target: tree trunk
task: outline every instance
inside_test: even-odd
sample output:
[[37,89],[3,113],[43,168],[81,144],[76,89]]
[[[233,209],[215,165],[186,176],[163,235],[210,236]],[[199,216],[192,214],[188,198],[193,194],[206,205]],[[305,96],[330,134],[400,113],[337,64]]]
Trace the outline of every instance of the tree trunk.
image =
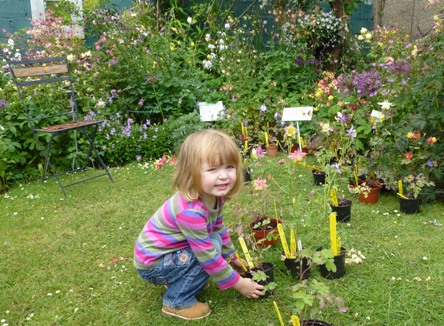
[[[327,67],[330,71],[336,69],[343,54],[344,46],[344,40],[345,42],[344,38],[341,42],[335,45],[330,54],[331,54],[331,58],[329,63]],[[341,19],[344,24],[347,20],[347,16],[345,12],[344,4],[344,0],[336,0],[332,2],[330,2],[330,7],[332,11],[335,16],[336,17]]]

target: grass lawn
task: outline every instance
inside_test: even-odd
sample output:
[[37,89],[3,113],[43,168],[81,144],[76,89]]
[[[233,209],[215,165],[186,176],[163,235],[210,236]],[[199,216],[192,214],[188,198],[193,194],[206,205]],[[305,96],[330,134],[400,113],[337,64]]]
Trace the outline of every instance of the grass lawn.
[[[171,194],[172,167],[166,165],[162,171],[156,171],[151,167],[134,164],[126,167],[110,169],[115,182],[111,183],[106,176],[68,188],[66,198],[54,180],[42,184],[38,181],[28,184],[18,185],[8,193],[0,196],[0,240],[1,252],[0,275],[0,325],[228,325],[279,325],[273,306],[273,299],[277,302],[285,321],[289,321],[294,304],[291,294],[291,287],[296,281],[291,279],[280,260],[281,246],[277,245],[263,253],[265,259],[275,263],[276,295],[260,300],[246,300],[235,290],[219,291],[214,284],[201,294],[200,300],[209,302],[213,312],[208,318],[193,323],[160,316],[163,288],[144,282],[136,273],[132,265],[133,245],[146,220]],[[374,205],[364,205],[351,195],[353,204],[350,224],[337,224],[346,247],[359,249],[367,257],[363,264],[347,266],[345,276],[336,280],[323,280],[316,269],[310,277],[319,277],[329,286],[334,294],[344,298],[348,312],[341,312],[332,307],[323,311],[318,318],[335,325],[441,325],[444,320],[444,252],[442,227],[423,223],[434,220],[444,223],[444,207],[442,203],[423,204],[420,214],[408,215],[399,213],[399,203],[395,195],[388,193],[381,195],[380,201]],[[314,185],[309,171],[297,166],[292,174],[279,173],[276,159],[267,159],[266,164],[281,188],[291,178],[296,205],[290,210],[291,196],[285,198],[281,195],[284,223],[295,226],[298,238],[304,239],[305,245],[322,246],[328,244],[328,216],[315,216],[323,187]],[[251,187],[247,185],[239,196],[228,203],[225,216],[226,224],[235,230],[240,225],[248,225],[250,218],[246,210],[257,204],[250,195]]]

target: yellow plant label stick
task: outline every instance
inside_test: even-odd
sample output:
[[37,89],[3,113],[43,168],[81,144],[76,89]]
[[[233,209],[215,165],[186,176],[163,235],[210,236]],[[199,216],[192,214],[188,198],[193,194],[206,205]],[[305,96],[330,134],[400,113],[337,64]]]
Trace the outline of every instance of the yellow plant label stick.
[[297,252],[296,245],[296,236],[295,231],[296,230],[292,229],[290,231],[290,258],[296,258],[296,250]]
[[245,271],[247,272],[248,270],[246,266],[244,264],[242,260],[236,252],[236,256],[240,264],[244,270]]
[[300,321],[298,317],[294,315],[291,316],[292,326],[298,326],[302,325],[300,323]]
[[278,229],[279,234],[283,248],[285,255],[288,258],[290,258],[290,253],[287,242],[286,240],[284,231],[281,223],[278,223],[277,227]]
[[400,195],[403,195],[403,187],[402,180],[398,180],[398,191]]
[[254,268],[254,264],[253,263],[247,247],[245,241],[243,237],[239,237],[239,241],[242,249],[247,261],[247,263],[250,269]]
[[338,203],[338,201],[335,189],[331,189],[330,193],[331,195],[332,205],[335,206],[339,206]]
[[338,255],[337,246],[336,224],[336,213],[331,213],[329,217],[330,223],[330,247],[333,252],[334,256]]
[[400,193],[397,193],[399,196],[405,199],[409,199],[409,198]]
[[267,132],[264,132],[265,140],[266,147],[268,147],[269,143],[268,134]]
[[275,301],[273,301],[273,304],[279,319],[280,324],[281,326],[285,326],[281,315],[278,307]]

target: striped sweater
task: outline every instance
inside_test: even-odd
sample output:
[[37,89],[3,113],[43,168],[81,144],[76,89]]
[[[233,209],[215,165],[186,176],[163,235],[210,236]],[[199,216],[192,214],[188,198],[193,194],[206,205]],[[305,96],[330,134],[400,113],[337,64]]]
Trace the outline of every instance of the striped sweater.
[[[180,194],[176,193],[166,201],[162,207],[149,219],[137,239],[134,250],[134,266],[139,269],[149,269],[155,266],[165,254],[189,247],[192,249],[203,268],[213,279],[220,289],[228,289],[238,282],[240,276],[224,259],[233,257],[235,250],[228,232],[224,226],[222,214],[224,202],[222,198],[218,198],[217,209],[209,210],[200,199],[188,203]],[[209,237],[212,232],[218,232],[222,239],[222,254],[217,253]]]

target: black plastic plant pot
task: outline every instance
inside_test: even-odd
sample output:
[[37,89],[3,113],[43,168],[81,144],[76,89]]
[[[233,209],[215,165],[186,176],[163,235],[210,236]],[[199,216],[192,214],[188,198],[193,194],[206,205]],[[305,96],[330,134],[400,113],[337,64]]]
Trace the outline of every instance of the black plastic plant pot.
[[325,183],[326,176],[325,172],[321,171],[313,170],[312,172],[314,179],[314,184],[317,185],[324,185]]
[[343,277],[345,274],[345,258],[346,250],[343,248],[341,248],[341,251],[339,255],[335,256],[334,257],[334,263],[336,266],[336,272],[330,271],[326,268],[325,263],[324,265],[320,265],[320,272],[323,277],[329,279],[335,279]]
[[310,276],[310,271],[308,262],[306,258],[303,258],[302,261],[298,259],[294,258],[285,258],[284,263],[285,267],[289,270],[291,275],[297,280],[302,279],[306,279]]
[[248,182],[251,181],[251,176],[250,169],[246,168],[242,170],[243,174],[244,182]]
[[400,197],[399,196],[400,204],[400,211],[406,214],[415,214],[419,212],[420,210],[421,199],[419,198],[411,198],[407,199]]
[[305,320],[302,322],[302,326],[330,326],[332,325],[323,321],[317,320]]
[[[267,275],[267,279],[264,281],[257,281],[257,283],[262,285],[265,286],[270,283],[275,281],[274,280],[274,264],[270,262],[263,262],[260,268],[253,268],[252,271],[262,271]],[[274,294],[274,291],[266,291],[264,295],[260,298],[266,298]],[[247,272],[245,277],[252,278],[253,276],[252,272]]]
[[345,205],[337,206],[335,206],[331,205],[331,207],[333,212],[336,212],[336,218],[337,222],[349,222],[351,217],[351,210],[352,202],[351,200],[347,200]]

